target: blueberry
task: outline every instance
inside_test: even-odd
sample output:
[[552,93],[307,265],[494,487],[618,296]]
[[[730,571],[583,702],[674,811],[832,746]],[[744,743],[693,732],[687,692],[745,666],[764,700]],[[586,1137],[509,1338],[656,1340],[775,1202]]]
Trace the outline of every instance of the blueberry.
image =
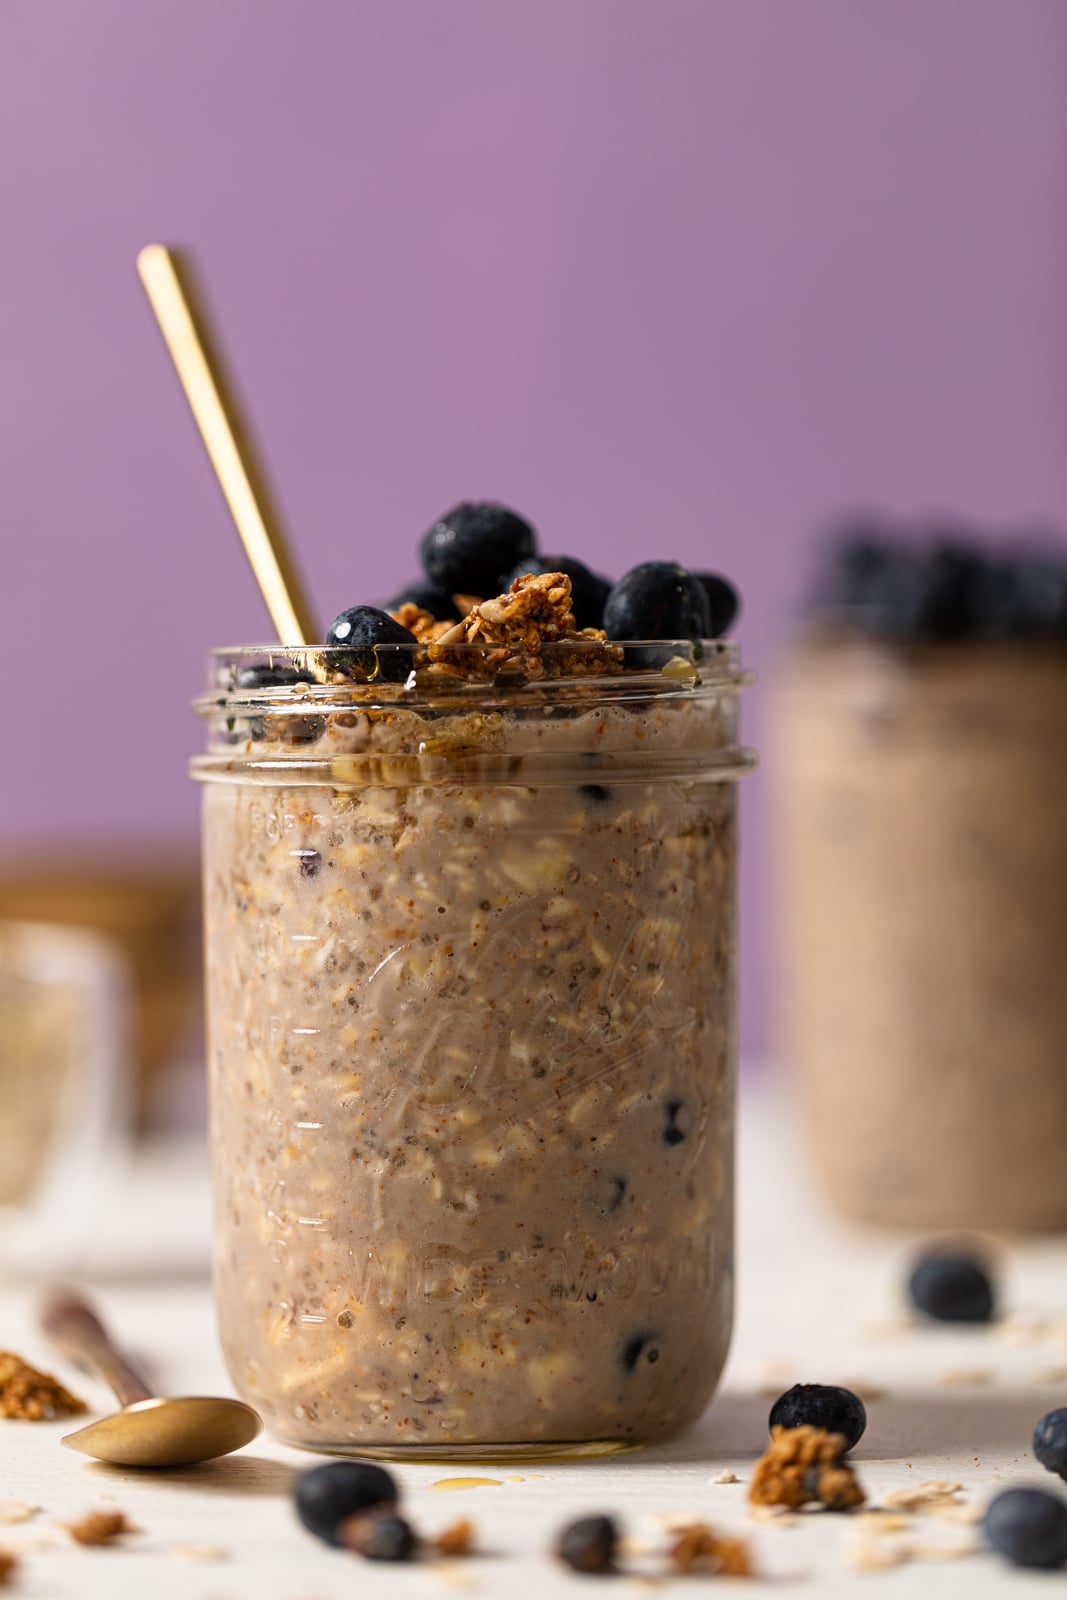
[[[241,668],[236,674],[235,687],[242,690],[270,689],[314,682],[313,676],[305,670],[283,665],[270,665],[265,664]],[[318,719],[285,717],[282,726],[284,734],[293,743],[312,742],[322,730]],[[247,737],[254,741],[265,739],[267,732],[267,718],[251,715],[247,721]],[[229,717],[226,724],[232,734],[236,726],[236,718]]]
[[557,1539],[556,1554],[566,1565],[580,1573],[609,1573],[614,1570],[619,1538],[618,1526],[610,1516],[596,1515],[575,1520],[562,1529]]
[[910,1276],[908,1290],[913,1308],[934,1320],[951,1322],[982,1323],[990,1321],[994,1315],[995,1295],[988,1274],[982,1262],[973,1255],[931,1251],[919,1259]]
[[404,604],[411,604],[428,613],[437,621],[459,621],[459,614],[451,594],[444,589],[428,582],[417,579],[408,584],[386,603],[383,609],[389,612],[398,611]]
[[1009,571],[1013,605],[1013,634],[1023,638],[1067,637],[1067,563],[1054,551],[1034,546],[1028,546],[1014,552],[1004,560]]
[[725,635],[736,618],[739,608],[739,596],[733,585],[725,578],[718,574],[707,572],[694,572],[693,575],[703,587],[709,603],[711,622],[709,638],[718,638]]
[[388,650],[379,655],[377,646],[417,644],[415,636],[385,612],[369,606],[354,606],[340,613],[331,624],[327,634],[327,647],[349,651],[357,667],[370,679],[401,682],[408,676],[412,664],[409,656]]
[[602,624],[605,601],[612,586],[608,580],[593,572],[583,563],[574,558],[563,556],[536,556],[520,563],[502,576],[499,581],[501,592],[506,592],[514,581],[527,574],[563,573],[571,580],[572,608],[578,628],[599,628]]
[[919,556],[914,629],[920,637],[935,641],[956,641],[974,635],[975,627],[973,596],[981,559],[957,535],[934,540]]
[[895,539],[883,525],[869,518],[858,518],[838,531],[831,544],[816,587],[815,610],[862,632],[893,640],[914,635],[920,603],[920,559],[914,550]]
[[654,1364],[659,1360],[660,1352],[655,1342],[656,1337],[654,1333],[644,1331],[630,1337],[624,1344],[620,1356],[622,1367],[628,1373],[633,1373],[642,1357],[650,1364]]
[[1032,1568],[1050,1569],[1062,1566],[1067,1560],[1067,1504],[1057,1496],[1038,1488],[1019,1487],[1002,1491],[993,1498],[986,1510],[983,1526],[987,1541],[1014,1565]]
[[711,618],[708,598],[700,582],[676,562],[652,561],[640,564],[629,571],[610,590],[605,604],[603,626],[612,640],[642,639],[703,639],[711,636]]
[[611,791],[609,787],[599,784],[591,783],[580,785],[580,791],[585,797],[596,805],[604,804],[611,798]]
[[399,1562],[410,1560],[416,1552],[418,1540],[410,1524],[391,1507],[382,1506],[345,1518],[340,1525],[337,1542],[345,1548],[357,1552],[370,1561]]
[[236,687],[240,689],[254,689],[287,686],[299,683],[310,683],[314,681],[313,676],[305,670],[281,665],[264,665],[241,668],[237,673]]
[[840,1386],[817,1384],[796,1384],[774,1402],[769,1415],[769,1428],[810,1426],[843,1436],[845,1440],[845,1450],[851,1450],[863,1435],[867,1421],[866,1409],[858,1396],[848,1389]]
[[346,1519],[375,1506],[394,1506],[399,1499],[398,1487],[390,1472],[374,1463],[356,1460],[329,1462],[302,1473],[297,1481],[294,1493],[297,1513],[302,1523],[312,1534],[330,1544],[339,1544],[339,1527]]
[[684,1142],[686,1135],[684,1130],[677,1123],[677,1119],[683,1108],[683,1101],[670,1101],[665,1104],[666,1122],[662,1135],[663,1141],[670,1146],[674,1146]]
[[1036,1460],[1049,1471],[1067,1479],[1067,1408],[1057,1408],[1040,1419],[1033,1433],[1033,1450]]
[[535,555],[536,537],[531,525],[508,508],[491,502],[463,502],[444,515],[425,535],[420,544],[420,556],[430,581],[450,594],[465,594],[487,599],[496,595],[501,574],[512,570]]

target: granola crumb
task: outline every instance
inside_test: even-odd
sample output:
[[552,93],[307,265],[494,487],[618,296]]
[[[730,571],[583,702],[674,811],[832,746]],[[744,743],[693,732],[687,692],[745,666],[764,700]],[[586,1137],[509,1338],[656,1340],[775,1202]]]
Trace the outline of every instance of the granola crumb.
[[221,1547],[212,1545],[185,1544],[171,1546],[171,1553],[189,1561],[205,1564],[211,1564],[221,1562],[229,1559],[229,1553]]
[[735,1473],[727,1469],[725,1469],[709,1479],[709,1483],[715,1485],[721,1485],[736,1484],[740,1481]]
[[109,1544],[121,1536],[138,1531],[132,1526],[122,1511],[91,1511],[76,1523],[63,1524],[75,1542],[85,1546],[101,1546]]
[[0,1501],[0,1524],[18,1524],[28,1522],[38,1514],[41,1508],[26,1502],[12,1500],[10,1501]]
[[1044,1341],[1049,1331],[1051,1325],[1047,1320],[1025,1318],[1018,1316],[1009,1316],[1002,1319],[992,1333],[992,1337],[998,1342],[1010,1347],[1020,1348],[1034,1345]]
[[453,627],[453,623],[436,621],[430,613],[409,602],[389,614],[400,624],[407,628],[420,643],[434,642]]
[[883,1387],[875,1383],[860,1380],[847,1382],[844,1386],[849,1389],[867,1404],[875,1403],[887,1397],[888,1391]]
[[866,1497],[851,1467],[841,1460],[845,1446],[844,1436],[809,1426],[789,1429],[776,1425],[772,1430],[771,1443],[756,1467],[749,1489],[749,1498],[753,1505],[776,1506],[799,1509],[813,1501],[835,1510],[846,1510],[863,1503]]
[[911,1541],[907,1547],[910,1555],[914,1560],[931,1561],[948,1561],[967,1558],[979,1553],[985,1546],[977,1539],[969,1539],[961,1542],[951,1543],[938,1543],[922,1541]]
[[771,1505],[762,1504],[751,1506],[748,1513],[749,1520],[757,1522],[768,1523],[781,1528],[791,1528],[797,1525],[798,1519],[796,1514],[781,1505]]
[[847,1558],[847,1564],[854,1570],[860,1572],[877,1572],[891,1569],[903,1564],[910,1558],[910,1550],[904,1545],[879,1540],[872,1542],[862,1542],[850,1547]]
[[942,1508],[949,1505],[959,1505],[958,1496],[963,1487],[962,1483],[948,1480],[933,1480],[887,1492],[884,1498],[887,1507],[916,1512]]
[[905,1531],[911,1527],[910,1516],[902,1512],[893,1512],[877,1507],[871,1507],[856,1514],[855,1521],[859,1529],[865,1534],[885,1535]]
[[667,1559],[679,1572],[703,1571],[725,1576],[751,1577],[755,1573],[747,1543],[741,1538],[717,1535],[707,1524],[695,1523],[680,1530],[667,1551]]
[[1058,1365],[1040,1369],[1034,1373],[1032,1381],[1038,1385],[1062,1385],[1067,1382],[1067,1366]]
[[13,1353],[0,1351],[0,1417],[15,1420],[40,1421],[80,1414],[87,1410],[86,1404],[70,1392],[53,1376],[35,1369]]
[[991,1370],[982,1368],[968,1369],[950,1369],[941,1374],[937,1381],[941,1387],[954,1388],[985,1387],[993,1383],[995,1375]]
[[447,1527],[433,1539],[432,1546],[442,1556],[465,1556],[473,1551],[476,1533],[475,1524],[469,1519],[459,1519]]
[[944,1502],[931,1504],[928,1508],[929,1513],[943,1520],[972,1526],[981,1523],[984,1514],[983,1507],[977,1504],[956,1502],[947,1500]]
[[4,1586],[17,1570],[19,1564],[16,1556],[8,1551],[0,1549],[0,1586]]

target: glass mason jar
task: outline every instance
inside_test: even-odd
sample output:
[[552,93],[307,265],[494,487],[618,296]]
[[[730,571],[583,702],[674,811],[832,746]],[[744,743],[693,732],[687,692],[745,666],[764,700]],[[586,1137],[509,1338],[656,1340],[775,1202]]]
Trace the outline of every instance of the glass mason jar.
[[812,639],[795,647],[772,698],[783,969],[782,1054],[797,1076],[816,1163],[832,1200],[859,1219],[920,1228],[1067,1228],[1067,1069],[1067,987],[1063,975],[1067,918],[1067,649],[1053,645],[980,643],[894,648],[868,642]]
[[712,1394],[726,1354],[732,1311],[732,1168],[735,1059],[735,789],[751,758],[736,745],[739,669],[733,645],[627,647],[627,671],[600,672],[595,644],[545,645],[541,678],[491,677],[486,646],[453,646],[447,667],[417,666],[416,646],[379,647],[371,682],[351,679],[352,651],[235,650],[215,653],[200,711],[208,720],[209,752],[192,763],[203,790],[209,1052],[217,1215],[216,1283],[222,1342],[236,1388],[284,1442],[325,1451],[436,1456],[584,1453],[665,1437],[698,1416]]

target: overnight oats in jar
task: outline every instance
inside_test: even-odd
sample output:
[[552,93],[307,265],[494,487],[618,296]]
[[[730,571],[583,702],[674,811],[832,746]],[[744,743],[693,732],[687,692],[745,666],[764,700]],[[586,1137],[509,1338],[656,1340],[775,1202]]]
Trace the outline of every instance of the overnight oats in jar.
[[579,1453],[661,1439],[694,1419],[710,1399],[726,1354],[732,1314],[736,781],[751,760],[736,744],[740,672],[734,646],[715,641],[622,645],[575,624],[568,576],[535,572],[454,622],[398,607],[409,641],[294,651],[218,651],[200,710],[209,722],[208,753],[193,763],[203,787],[210,1074],[217,1205],[216,1279],[222,1341],[235,1386],[283,1441],[320,1450],[440,1456]]
[[773,696],[783,987],[782,1050],[795,1076],[815,1167],[832,1202],[865,1222],[922,1229],[1067,1229],[1067,1074],[1064,1070],[1067,994],[1062,972],[1067,913],[1067,552],[1023,544],[1002,551],[963,542],[929,544],[869,535],[843,543],[832,553],[816,620],[794,641]]

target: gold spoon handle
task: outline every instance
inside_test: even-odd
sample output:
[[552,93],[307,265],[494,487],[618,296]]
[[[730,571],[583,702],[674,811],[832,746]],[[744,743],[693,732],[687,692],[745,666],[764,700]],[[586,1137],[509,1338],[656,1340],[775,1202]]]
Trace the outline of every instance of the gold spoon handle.
[[66,1357],[80,1367],[95,1373],[108,1384],[123,1407],[154,1397],[140,1372],[118,1350],[104,1326],[86,1301],[73,1290],[56,1290],[46,1301],[41,1312],[41,1326]]
[[285,647],[318,643],[314,614],[301,583],[264,472],[255,455],[247,428],[242,423],[232,386],[226,380],[217,345],[210,339],[206,315],[197,301],[191,270],[179,254],[158,243],[144,247],[137,256],[138,272],[165,341],[281,643]]

